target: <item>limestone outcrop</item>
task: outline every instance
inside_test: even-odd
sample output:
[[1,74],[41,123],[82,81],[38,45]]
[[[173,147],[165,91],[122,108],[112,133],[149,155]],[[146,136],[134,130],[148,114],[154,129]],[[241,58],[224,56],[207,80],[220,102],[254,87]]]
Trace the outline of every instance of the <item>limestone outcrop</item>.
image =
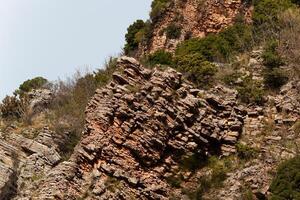
[[193,156],[200,163],[205,160],[208,155],[215,154],[229,154],[235,151],[234,145],[237,141],[243,127],[244,109],[236,105],[236,95],[234,91],[225,91],[223,87],[216,88],[225,92],[233,92],[228,99],[217,99],[213,94],[206,94],[195,88],[183,78],[181,74],[170,68],[163,71],[156,68],[151,70],[143,67],[133,58],[123,57],[118,60],[118,71],[114,73],[112,82],[102,89],[97,90],[86,110],[86,125],[84,134],[80,143],[69,160],[58,165],[40,182],[37,191],[30,198],[35,199],[77,199],[87,195],[88,199],[168,199],[172,191],[168,179],[182,167],[183,160]]

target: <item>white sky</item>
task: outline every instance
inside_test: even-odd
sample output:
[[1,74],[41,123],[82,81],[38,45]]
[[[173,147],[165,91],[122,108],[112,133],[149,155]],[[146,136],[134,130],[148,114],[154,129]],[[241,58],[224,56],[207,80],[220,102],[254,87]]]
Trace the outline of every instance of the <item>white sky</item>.
[[107,57],[119,53],[124,44],[124,37],[127,28],[131,23],[137,19],[147,19],[150,8],[151,0],[0,0],[0,100],[6,95],[11,94],[23,81],[36,76],[42,76],[50,80],[55,80],[59,77],[64,78],[72,75],[77,69],[84,68],[96,69],[101,67]]

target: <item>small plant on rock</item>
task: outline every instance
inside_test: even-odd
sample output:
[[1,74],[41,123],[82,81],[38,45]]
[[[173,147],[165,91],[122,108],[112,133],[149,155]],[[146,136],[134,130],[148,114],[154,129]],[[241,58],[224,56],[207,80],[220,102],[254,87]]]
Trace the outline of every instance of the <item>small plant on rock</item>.
[[181,31],[182,27],[178,25],[174,24],[176,23],[171,23],[165,30],[167,38],[170,39],[178,39],[181,35]]

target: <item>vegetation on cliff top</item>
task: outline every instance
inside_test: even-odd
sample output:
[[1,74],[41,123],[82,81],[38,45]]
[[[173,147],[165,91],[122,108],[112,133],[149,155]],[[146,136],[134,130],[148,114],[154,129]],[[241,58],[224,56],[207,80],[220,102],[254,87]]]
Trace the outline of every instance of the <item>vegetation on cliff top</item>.
[[[264,80],[262,83],[253,81],[246,79],[238,86],[239,95],[244,103],[252,103],[263,104],[264,90],[277,90],[288,81],[289,76],[281,67],[289,63],[295,62],[297,56],[296,55],[295,45],[300,39],[295,35],[299,35],[296,30],[300,30],[300,17],[299,10],[295,4],[300,2],[288,0],[262,0],[250,2],[254,7],[252,19],[253,23],[247,25],[242,17],[237,17],[235,24],[217,34],[210,34],[203,38],[195,38],[187,39],[177,46],[176,50],[174,55],[162,50],[146,56],[146,64],[153,66],[158,64],[171,66],[186,74],[188,79],[192,81],[200,87],[207,86],[205,83],[213,83],[217,69],[212,63],[231,63],[237,55],[251,51],[255,47],[260,46],[264,46],[264,51],[262,56],[265,67],[263,75]],[[170,5],[170,1],[158,1],[153,1],[151,13],[164,13],[166,6]],[[180,25],[173,22],[166,31],[170,38],[178,38],[180,31]],[[151,38],[151,25],[147,32],[149,33],[148,42]],[[136,51],[138,47],[133,43],[127,43],[126,45],[133,45]],[[152,21],[148,22],[150,25],[154,23],[152,16]],[[296,66],[294,72],[300,71]],[[156,11],[156,9],[161,8],[161,12]],[[259,87],[263,84],[266,87]],[[293,40],[294,44],[290,44]],[[294,47],[292,51],[291,47]]]

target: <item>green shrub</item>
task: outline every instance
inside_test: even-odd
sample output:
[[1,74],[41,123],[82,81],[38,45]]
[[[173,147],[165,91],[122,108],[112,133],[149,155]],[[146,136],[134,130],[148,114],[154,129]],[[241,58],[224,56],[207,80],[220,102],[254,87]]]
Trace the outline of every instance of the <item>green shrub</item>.
[[20,95],[24,95],[22,94],[29,92],[34,89],[38,89],[41,88],[48,83],[48,80],[42,77],[38,77],[31,79],[27,80],[20,85],[18,90],[15,93]]
[[255,149],[246,145],[244,145],[240,143],[238,143],[237,145],[236,143],[237,154],[240,159],[245,160],[249,160],[256,157],[258,153],[259,152]]
[[288,77],[285,72],[281,69],[277,68],[273,69],[269,69],[264,72],[264,84],[269,88],[274,89],[278,89],[288,81]]
[[253,78],[246,78],[245,80],[244,78],[242,85],[237,88],[238,92],[238,96],[241,101],[248,104],[250,103],[254,103],[260,105],[262,105],[264,102],[264,91],[259,83],[253,80],[251,79]]
[[278,14],[288,8],[292,6],[293,6],[291,1],[289,0],[254,0],[254,4],[253,21],[255,25],[255,26],[270,25],[275,26],[278,21]]
[[298,156],[294,158],[284,162],[278,167],[276,176],[275,176],[270,187],[270,191],[272,192],[271,199],[272,200],[287,200],[300,199],[300,156]]
[[252,42],[252,36],[251,27],[242,23],[238,23],[226,29],[218,34],[211,34],[201,39],[197,38],[190,39],[185,41],[179,45],[176,50],[176,55],[180,55],[195,54],[195,53],[200,54],[208,61],[224,61],[229,59],[234,53],[238,52],[242,52],[250,49]]
[[198,169],[205,164],[206,164],[206,160],[204,159],[203,155],[202,155],[198,153],[189,153],[191,154],[184,155],[180,160],[179,164],[181,169],[187,171],[191,171],[193,172]]
[[267,67],[270,68],[280,67],[280,66],[284,65],[284,63],[282,58],[277,51],[278,45],[278,41],[274,40],[270,40],[267,44],[262,55],[263,60],[263,64]]
[[183,56],[187,55],[198,54],[202,56],[205,60],[213,61],[214,56],[217,54],[217,48],[215,45],[215,39],[214,35],[210,35],[202,39],[194,38],[187,40],[183,42],[177,46],[175,54],[178,56]]
[[171,23],[165,30],[167,38],[170,39],[177,39],[181,36],[181,32],[182,28],[181,26],[174,24],[176,23]]
[[237,22],[232,26],[229,27],[220,33],[218,37],[220,38],[218,43],[216,44],[220,52],[220,54],[226,58],[228,58],[234,54],[244,52],[248,50],[252,47],[253,41],[252,42],[253,38],[252,28],[250,25],[246,25],[244,24],[244,20],[242,19],[241,21]]
[[153,22],[157,21],[165,12],[167,8],[170,1],[171,0],[154,0],[151,5],[151,8],[150,17]]
[[193,82],[197,85],[203,87],[208,87],[213,82],[213,78],[217,71],[217,67],[213,64],[205,60],[205,59],[201,54],[197,53],[193,54],[189,54],[182,56],[178,56],[175,58],[176,66],[177,69],[185,74],[189,80]]
[[142,31],[145,27],[146,26],[144,21],[142,20],[138,20],[133,23],[133,24],[129,26],[127,30],[127,34],[125,36],[126,43],[124,48],[125,54],[129,54],[130,52],[134,51],[138,48],[139,44],[140,41],[137,39],[137,35],[138,37],[141,30]]
[[208,166],[211,170],[211,174],[202,176],[198,181],[198,186],[195,190],[195,188],[183,188],[182,190],[183,194],[187,195],[189,198],[194,200],[202,199],[204,194],[215,188],[219,188],[223,186],[223,182],[225,181],[227,177],[227,172],[231,169],[226,164],[227,160],[221,160],[214,156],[211,156],[207,161]]
[[171,65],[173,62],[173,58],[172,54],[163,50],[159,50],[154,53],[149,55],[147,61],[150,65],[151,66],[158,65],[156,64],[167,65]]

